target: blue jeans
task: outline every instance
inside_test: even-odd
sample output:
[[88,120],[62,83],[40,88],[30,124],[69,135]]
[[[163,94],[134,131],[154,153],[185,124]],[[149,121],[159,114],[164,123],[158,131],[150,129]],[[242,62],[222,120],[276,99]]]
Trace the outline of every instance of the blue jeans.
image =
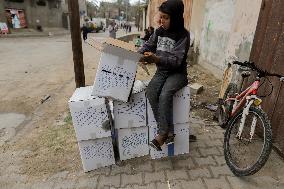
[[186,73],[171,73],[168,71],[164,71],[158,70],[153,77],[148,86],[146,91],[146,95],[149,101],[154,114],[154,117],[158,125],[158,135],[167,135],[170,131],[170,133],[174,133],[173,118],[173,96],[176,92],[184,87],[188,84],[187,75]]

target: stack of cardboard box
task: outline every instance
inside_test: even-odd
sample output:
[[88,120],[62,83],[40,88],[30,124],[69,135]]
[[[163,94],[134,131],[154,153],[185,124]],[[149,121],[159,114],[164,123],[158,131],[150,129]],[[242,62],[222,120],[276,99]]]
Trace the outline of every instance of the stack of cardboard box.
[[101,167],[110,165],[115,163],[113,147],[110,128],[108,127],[104,128],[103,125],[108,125],[109,119],[104,98],[102,98],[91,96],[92,87],[84,87],[80,88],[77,88],[72,96],[69,101],[69,106],[76,135],[80,151],[80,153],[84,171],[89,171]]
[[[186,153],[188,153],[189,132],[188,128],[189,114],[189,88],[185,87],[176,94],[174,98],[174,120],[176,137],[174,146],[171,147],[163,146],[163,151],[159,152],[149,149],[148,142],[153,139],[157,132],[157,126],[150,105],[147,101],[145,93],[145,84],[143,89],[137,90],[134,84],[137,67],[137,63],[141,55],[136,52],[134,47],[121,41],[113,39],[109,39],[104,45],[95,79],[94,85],[89,87],[78,88],[70,99],[69,104],[73,123],[78,141],[83,167],[86,172],[101,167],[110,165],[115,163],[113,144],[118,147],[119,156],[120,160],[125,160],[150,154],[152,158],[158,158]],[[105,99],[113,99],[113,107],[111,114]],[[114,127],[108,127],[114,123]]]
[[116,130],[117,140],[119,150],[120,160],[124,160],[142,156],[149,154],[148,139],[148,128],[146,125],[146,103],[145,90],[132,94],[129,102],[125,103],[125,102],[114,101],[114,125]]

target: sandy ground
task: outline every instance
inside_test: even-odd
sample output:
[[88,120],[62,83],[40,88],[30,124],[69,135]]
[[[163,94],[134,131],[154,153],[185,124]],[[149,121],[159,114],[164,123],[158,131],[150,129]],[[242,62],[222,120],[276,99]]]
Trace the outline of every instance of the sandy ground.
[[[60,132],[63,127],[54,127],[56,125],[56,120],[63,120],[68,111],[68,107],[67,103],[75,88],[71,44],[70,36],[62,36],[64,37],[41,38],[31,38],[1,39],[0,45],[2,50],[0,52],[1,61],[0,74],[1,101],[0,112],[12,112],[24,114],[26,119],[17,129],[16,136],[4,144],[1,149],[2,153],[19,151],[21,152],[25,151],[28,155],[18,161],[4,162],[2,158],[1,163],[9,164],[19,162],[19,168],[21,172],[39,176],[39,173],[45,174],[45,169],[49,169],[49,164],[54,165],[54,159],[49,157],[50,156],[58,160],[63,153],[58,153],[59,149],[52,144],[63,145],[55,139],[59,140],[56,133],[63,133]],[[95,74],[99,56],[99,52],[90,47],[86,44],[83,44],[86,82],[87,85],[92,85]],[[72,145],[75,141],[73,128],[65,125],[66,133],[61,134],[66,138],[70,138],[71,142],[61,139],[64,143]],[[43,103],[40,101],[47,95],[51,97]],[[55,164],[57,165],[67,160],[63,159]],[[1,166],[1,172],[8,167]],[[70,133],[71,138],[64,136]],[[56,171],[51,165],[50,169]],[[53,156],[53,153],[58,154],[58,156]],[[66,157],[68,160],[73,157]]]

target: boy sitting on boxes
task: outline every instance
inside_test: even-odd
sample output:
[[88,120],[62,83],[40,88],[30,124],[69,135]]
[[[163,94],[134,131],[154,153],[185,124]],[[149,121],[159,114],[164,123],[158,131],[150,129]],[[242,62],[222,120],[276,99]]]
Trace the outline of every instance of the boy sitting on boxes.
[[167,0],[160,5],[159,10],[159,19],[158,21],[159,27],[145,44],[137,51],[144,55],[139,61],[145,64],[151,63],[155,63],[157,67],[157,70],[146,90],[146,95],[151,105],[155,119],[158,124],[158,134],[153,140],[149,142],[149,145],[159,151],[162,151],[161,146],[165,143],[168,145],[173,143],[175,135],[174,133],[173,116],[173,95],[188,84],[187,75],[187,66],[186,59],[190,44],[190,35],[184,26],[184,17],[183,19],[184,5],[182,0]]

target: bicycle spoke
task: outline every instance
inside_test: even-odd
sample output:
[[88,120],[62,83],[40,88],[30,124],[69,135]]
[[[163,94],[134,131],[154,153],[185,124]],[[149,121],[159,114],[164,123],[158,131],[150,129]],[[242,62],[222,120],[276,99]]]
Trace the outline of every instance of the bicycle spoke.
[[[264,130],[263,124],[262,122],[257,115],[253,115],[253,113],[249,112],[244,121],[244,126],[243,128],[240,136],[238,136],[239,128],[241,125],[241,116],[238,117],[235,124],[235,127],[232,129],[229,144],[230,148],[230,152],[232,159],[236,165],[240,168],[245,169],[256,163],[260,156],[262,152],[264,140],[264,134],[263,130]],[[255,130],[260,131],[256,134],[253,134]]]

